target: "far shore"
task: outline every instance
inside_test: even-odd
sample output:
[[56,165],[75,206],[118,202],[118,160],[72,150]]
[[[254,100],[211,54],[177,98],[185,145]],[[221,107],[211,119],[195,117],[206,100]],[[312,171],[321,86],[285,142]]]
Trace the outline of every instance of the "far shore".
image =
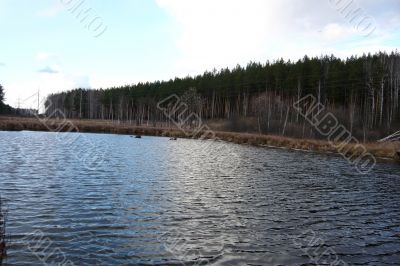
[[[19,117],[0,116],[0,131],[21,131],[25,130],[34,131],[76,132],[76,131],[88,133],[105,133],[131,135],[156,136],[160,136],[182,138],[202,138],[203,132],[195,133],[181,130],[176,127],[142,126],[138,126],[128,123],[119,123],[115,121],[89,120],[68,120],[68,124],[64,121],[55,119],[43,119]],[[324,140],[306,139],[300,139],[270,135],[263,135],[252,133],[243,133],[233,132],[213,131],[213,134],[206,134],[206,138],[214,137],[221,140],[239,144],[243,144],[279,148],[284,148],[296,150],[312,151],[335,154],[340,154],[332,143]],[[363,143],[365,149],[379,160],[387,160],[400,162],[400,142],[392,142],[382,143],[374,142],[372,143]],[[347,150],[355,155],[359,153],[354,144],[349,144],[345,146]]]

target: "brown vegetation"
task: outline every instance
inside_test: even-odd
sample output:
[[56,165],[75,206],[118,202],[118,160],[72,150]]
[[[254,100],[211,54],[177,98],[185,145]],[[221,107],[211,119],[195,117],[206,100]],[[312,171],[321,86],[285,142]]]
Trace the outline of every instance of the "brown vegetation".
[[[175,127],[165,125],[156,127],[150,126],[134,126],[128,123],[120,123],[108,121],[94,120],[67,120],[68,122],[55,119],[41,120],[34,118],[0,117],[0,130],[6,130],[19,131],[23,130],[40,131],[56,131],[63,132],[74,131],[93,133],[107,133],[118,134],[139,135],[160,136],[184,138],[192,138],[194,133],[188,131],[183,131]],[[275,147],[323,152],[338,153],[337,149],[327,141],[310,139],[298,139],[279,136],[248,133],[242,133],[218,131],[214,131],[215,137],[221,140],[241,144]],[[386,143],[364,143],[365,149],[377,158],[384,158],[399,161],[397,152],[400,151],[400,142],[390,142]],[[356,144],[348,144],[345,148],[349,148],[349,152],[358,153]],[[213,122],[208,125],[213,129],[218,129],[218,123]],[[197,133],[194,137],[199,139],[203,133]]]

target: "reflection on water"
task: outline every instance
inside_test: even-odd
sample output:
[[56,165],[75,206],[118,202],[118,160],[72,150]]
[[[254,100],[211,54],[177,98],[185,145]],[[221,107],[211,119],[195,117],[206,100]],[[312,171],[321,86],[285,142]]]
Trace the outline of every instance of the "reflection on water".
[[[216,265],[287,265],[328,264],[338,259],[349,264],[376,265],[396,265],[400,260],[400,208],[400,169],[398,165],[378,164],[373,172],[364,176],[358,175],[347,162],[338,157],[195,140],[170,141],[166,138],[148,137],[137,139],[126,136],[91,134],[84,135],[104,155],[104,161],[94,169],[88,170],[74,153],[85,154],[86,145],[78,140],[73,144],[59,141],[54,133],[15,132],[0,132],[0,148],[2,156],[0,163],[0,193],[6,200],[9,212],[9,228],[10,240],[8,263],[12,265],[42,265],[44,261],[50,265],[63,262],[67,265],[172,265],[198,265],[205,263]],[[312,242],[302,238],[308,234],[315,234]]]

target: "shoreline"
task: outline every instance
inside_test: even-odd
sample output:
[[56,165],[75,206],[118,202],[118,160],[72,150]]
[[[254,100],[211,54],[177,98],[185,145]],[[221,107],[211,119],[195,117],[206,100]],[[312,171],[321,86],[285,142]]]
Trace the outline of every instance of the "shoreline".
[[[188,130],[186,133],[175,127],[137,126],[127,123],[122,123],[98,120],[77,120],[71,119],[67,120],[47,119],[39,120],[36,118],[0,116],[0,131],[20,131],[27,130],[31,131],[60,132],[104,133],[109,134],[134,135],[156,136],[199,139],[204,132],[200,132],[193,137]],[[260,147],[279,148],[302,151],[341,155],[335,147],[331,143],[326,140],[306,139],[299,139],[288,137],[269,135],[262,135],[254,133],[248,133],[217,131],[212,131],[215,137],[220,140],[240,144],[251,145]],[[376,143],[361,143],[366,149],[370,153],[378,160],[399,162],[400,142]],[[344,146],[350,152],[357,156],[362,154],[355,148],[356,144],[348,144]]]

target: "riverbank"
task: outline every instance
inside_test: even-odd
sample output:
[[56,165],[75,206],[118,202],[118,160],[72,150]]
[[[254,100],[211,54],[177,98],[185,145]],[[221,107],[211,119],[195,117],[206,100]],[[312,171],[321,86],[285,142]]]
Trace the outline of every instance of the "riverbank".
[[[191,137],[190,132],[181,130],[175,127],[139,126],[135,126],[128,123],[120,123],[108,121],[92,120],[70,120],[66,121],[54,119],[42,119],[0,116],[0,130],[7,131],[20,131],[24,130],[37,131],[53,131],[62,132],[75,131],[91,133],[109,133],[114,134],[137,135],[159,136],[183,138],[187,138]],[[322,140],[304,139],[298,139],[286,137],[248,133],[243,133],[214,131],[213,136],[221,140],[240,144],[244,144],[260,146],[277,147],[300,150],[313,151],[327,153],[338,153],[337,148],[327,141]],[[365,143],[363,144],[367,151],[377,158],[382,159],[400,162],[399,154],[400,148],[400,142],[392,142],[388,143]],[[344,147],[347,151],[355,156],[361,155],[355,144],[349,144]],[[196,133],[194,137],[201,137],[202,133]],[[208,138],[213,135],[207,134]]]

